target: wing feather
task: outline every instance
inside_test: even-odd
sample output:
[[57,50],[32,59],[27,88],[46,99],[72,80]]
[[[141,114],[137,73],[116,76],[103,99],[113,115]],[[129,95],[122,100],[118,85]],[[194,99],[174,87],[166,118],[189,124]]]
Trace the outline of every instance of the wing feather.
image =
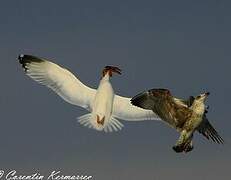
[[215,142],[219,144],[223,144],[224,142],[223,138],[219,135],[217,131],[216,131],[208,120],[206,116],[205,114],[202,122],[198,128],[198,130],[197,128],[198,132],[205,136],[208,140],[211,139]]
[[117,118],[124,120],[130,121],[134,121],[151,120],[160,120],[158,116],[150,110],[146,110],[139,107],[133,106],[131,103],[131,98],[124,97],[117,95],[115,95],[114,99],[113,110],[112,115]]
[[81,82],[69,71],[68,70],[63,68],[58,65],[51,62],[50,61],[33,56],[29,55],[20,55],[18,59],[20,63],[24,69],[27,75],[36,81],[48,87],[58,94],[58,95],[66,101],[71,104],[80,106],[87,109],[91,108],[91,103],[94,99],[96,92],[96,90],[88,87]]
[[168,123],[171,127],[180,127],[184,124],[186,120],[187,114],[189,114],[189,111],[186,104],[182,101],[179,99],[174,98],[171,94],[169,90],[165,89],[151,89],[149,90],[139,94],[134,97],[133,97],[131,101],[133,105],[146,109],[150,109],[156,114],[164,121]]

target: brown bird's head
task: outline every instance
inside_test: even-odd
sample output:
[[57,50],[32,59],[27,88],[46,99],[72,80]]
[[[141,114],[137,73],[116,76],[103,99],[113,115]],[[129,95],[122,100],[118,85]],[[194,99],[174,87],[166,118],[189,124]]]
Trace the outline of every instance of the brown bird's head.
[[196,112],[198,114],[204,115],[202,114],[207,113],[207,109],[205,104],[205,100],[206,100],[210,93],[208,92],[204,93],[203,93],[199,95],[196,97],[195,98],[193,102],[191,107],[195,113]]
[[204,102],[206,100],[210,93],[208,92],[204,92],[206,93],[203,93],[199,95],[194,99],[201,102]]
[[102,72],[102,77],[103,77],[108,73],[110,77],[111,77],[113,73],[121,74],[121,69],[117,67],[113,66],[105,66]]

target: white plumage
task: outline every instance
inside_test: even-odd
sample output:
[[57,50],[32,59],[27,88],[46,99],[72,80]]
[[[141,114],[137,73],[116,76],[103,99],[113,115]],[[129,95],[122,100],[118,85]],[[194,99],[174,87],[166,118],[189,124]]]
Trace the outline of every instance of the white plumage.
[[69,103],[75,105],[80,106],[88,110],[90,113],[82,116],[78,118],[80,123],[87,127],[96,129],[97,130],[108,132],[116,131],[122,129],[123,125],[117,120],[119,119],[131,121],[154,120],[159,120],[158,116],[150,110],[145,110],[138,107],[133,106],[130,102],[130,98],[122,97],[118,95],[115,95],[113,89],[109,80],[113,72],[121,73],[119,69],[115,67],[107,66],[104,68],[103,75],[97,90],[89,87],[85,85],[78,79],[69,71],[61,67],[56,64],[44,59],[29,55],[20,55],[18,59],[22,65],[27,75],[36,81],[50,88],[58,94],[62,98]]

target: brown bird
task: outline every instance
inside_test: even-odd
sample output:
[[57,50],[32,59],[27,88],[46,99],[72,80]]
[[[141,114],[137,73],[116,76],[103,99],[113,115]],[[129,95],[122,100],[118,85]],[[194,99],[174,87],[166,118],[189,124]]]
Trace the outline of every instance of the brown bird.
[[165,89],[152,89],[147,91],[146,91],[137,95],[131,99],[131,103],[136,106],[146,109],[151,110],[155,113],[164,121],[169,125],[174,128],[179,132],[180,132],[180,136],[178,140],[173,148],[176,152],[190,152],[193,148],[192,141],[194,132],[197,131],[202,134],[208,139],[212,139],[215,142],[219,144],[223,144],[223,140],[207,119],[206,114],[208,111],[206,107],[205,102],[209,94],[208,92],[201,94],[196,97],[190,96],[188,100],[179,99],[172,96],[169,90]]

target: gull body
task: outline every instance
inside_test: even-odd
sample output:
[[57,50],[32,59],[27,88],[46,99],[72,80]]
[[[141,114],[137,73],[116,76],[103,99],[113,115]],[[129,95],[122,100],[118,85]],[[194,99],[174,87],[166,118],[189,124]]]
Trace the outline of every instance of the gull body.
[[[98,87],[93,104],[92,116],[93,116],[91,120],[93,124],[95,124],[96,129],[98,130],[102,130],[103,128],[102,124],[106,124],[111,121],[109,120],[112,118],[112,114],[114,95],[114,91],[111,84],[109,80],[109,73],[106,73],[106,74],[100,81],[99,87]],[[95,120],[96,118],[96,122]]]

